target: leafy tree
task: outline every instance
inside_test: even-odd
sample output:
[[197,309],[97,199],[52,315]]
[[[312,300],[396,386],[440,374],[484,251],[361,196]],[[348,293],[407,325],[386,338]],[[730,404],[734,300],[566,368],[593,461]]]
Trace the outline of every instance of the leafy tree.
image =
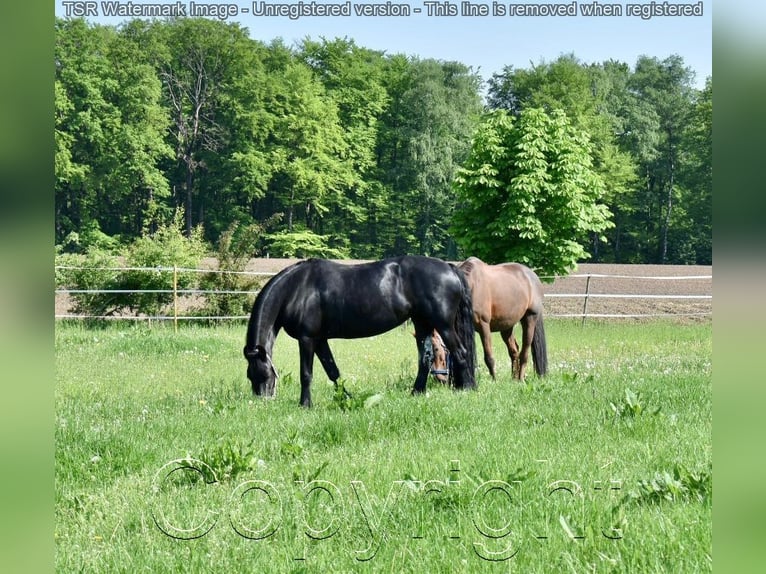
[[[313,257],[343,259],[349,257],[348,245],[341,238],[319,235],[306,229],[298,231],[284,231],[268,235],[267,239],[269,243],[268,248],[269,253],[278,257],[297,258],[304,258]],[[339,245],[330,245],[334,242]]]
[[691,240],[688,242],[689,258],[686,262],[692,262],[700,264],[712,264],[712,205],[713,189],[712,156],[713,147],[712,134],[712,122],[713,96],[712,77],[708,77],[704,87],[697,96],[686,131],[683,144],[685,159],[680,176],[685,186],[689,191],[685,210],[688,214],[685,236]]
[[338,111],[338,119],[347,148],[348,160],[357,178],[324,218],[320,229],[339,228],[346,230],[357,254],[365,257],[377,248],[375,239],[369,237],[367,224],[371,215],[370,207],[375,205],[380,197],[381,187],[376,176],[377,166],[375,150],[379,132],[381,128],[381,117],[390,100],[383,83],[385,59],[382,53],[357,46],[353,40],[337,38],[333,40],[312,41],[306,38],[300,45],[298,55],[309,67],[325,89],[326,96],[334,102]]
[[449,219],[455,204],[451,185],[458,167],[468,157],[470,136],[477,124],[482,107],[479,92],[480,80],[472,70],[463,64],[397,56],[390,59],[386,77],[391,103],[383,117],[384,126],[380,134],[378,148],[378,162],[381,184],[390,191],[377,220],[376,235],[383,239],[387,254],[414,252],[437,256],[456,256],[448,231]]
[[[604,202],[615,214],[637,185],[637,163],[627,150],[621,148],[615,136],[624,130],[617,103],[624,92],[620,93],[622,77],[620,73],[629,71],[627,66],[621,67],[615,61],[601,65],[587,65],[578,60],[574,54],[566,54],[551,62],[542,62],[527,69],[505,68],[502,73],[493,75],[489,82],[488,100],[490,107],[510,110],[515,116],[528,107],[540,107],[549,112],[556,109],[564,110],[575,128],[587,132],[590,138],[593,169],[600,174],[605,184]],[[610,258],[601,254],[601,243],[599,234],[591,234],[589,245],[597,259]],[[613,233],[608,233],[613,248],[617,241]]]
[[153,217],[159,203],[169,195],[169,185],[159,166],[172,152],[163,139],[167,118],[160,101],[160,83],[138,46],[109,27],[88,25],[82,20],[56,20],[55,91],[56,118],[55,133],[56,150],[55,161],[56,185],[57,240],[95,220],[102,230],[112,236],[119,233],[136,234]]
[[253,223],[244,226],[235,220],[220,237],[216,253],[218,267],[216,271],[203,275],[200,281],[201,289],[217,292],[206,294],[206,303],[201,312],[209,316],[236,316],[249,312],[253,297],[240,291],[256,291],[260,285],[260,280],[243,273],[250,259],[259,255],[264,233],[282,217],[278,214],[263,223]]
[[517,261],[530,266],[543,276],[566,274],[574,268],[577,262],[589,256],[583,247],[583,239],[590,233],[600,233],[612,226],[609,209],[601,203],[605,188],[600,176],[592,168],[588,135],[574,128],[563,111],[555,111],[550,114],[539,108],[525,108],[516,118],[502,109],[487,113],[474,138],[470,155],[464,167],[458,171],[455,187],[459,203],[453,219],[453,233],[464,250],[490,262]]
[[195,185],[197,191],[196,208],[197,220],[204,224],[205,234],[214,243],[225,234],[234,222],[238,222],[240,231],[247,229],[254,219],[268,219],[274,212],[257,213],[258,202],[266,196],[274,172],[269,153],[269,143],[276,119],[270,108],[269,95],[272,91],[271,85],[275,80],[274,73],[266,70],[271,48],[255,40],[243,39],[230,49],[237,52],[230,63],[228,78],[218,96],[219,102],[216,121],[224,137],[215,153],[204,153],[204,168],[198,172]]
[[[240,57],[249,44],[246,30],[235,24],[229,24],[204,18],[180,18],[162,22],[155,22],[142,29],[142,24],[136,24],[135,35],[144,43],[162,82],[163,98],[171,119],[169,138],[175,157],[174,168],[168,170],[176,195],[176,204],[184,206],[186,235],[191,236],[195,218],[196,204],[202,194],[198,180],[209,167],[209,162],[217,160],[228,136],[227,127],[221,121],[222,111],[229,101],[226,96],[235,74],[240,71]],[[199,223],[204,220],[204,213],[196,217]]]
[[[174,267],[182,268],[176,273],[178,289],[188,289],[197,284],[199,277],[197,273],[188,270],[197,268],[206,251],[206,246],[202,237],[202,229],[198,227],[193,228],[191,236],[185,235],[183,210],[178,210],[170,223],[160,226],[156,231],[142,235],[126,247],[124,255],[127,267]],[[123,273],[121,288],[127,290],[169,290],[173,288],[173,272],[165,270],[163,271],[159,270],[130,270]],[[125,305],[131,310],[149,315],[157,315],[164,306],[173,301],[173,294],[166,292],[128,293],[125,298]]]
[[674,208],[683,195],[678,179],[683,160],[682,153],[682,144],[692,108],[693,92],[691,85],[693,73],[683,62],[681,56],[671,56],[663,60],[643,56],[638,59],[629,85],[639,97],[651,106],[658,120],[657,141],[656,148],[648,150],[648,154],[640,158],[641,174],[644,187],[644,203],[645,225],[654,232],[651,243],[656,251],[653,259],[660,263],[670,262],[669,241]]
[[301,62],[292,57],[287,65],[274,75],[270,87],[269,108],[275,117],[268,143],[268,160],[273,169],[268,191],[278,203],[277,210],[284,212],[287,231],[292,233],[299,217],[307,230],[317,229],[332,206],[340,205],[345,193],[358,179],[348,155],[348,145],[339,122],[337,106],[326,94],[322,85],[312,75],[311,71]]
[[631,67],[624,63],[611,60],[591,67],[594,75],[605,92],[602,111],[611,118],[615,136],[614,142],[621,153],[630,156],[630,174],[622,179],[626,184],[621,193],[613,196],[607,203],[614,215],[615,227],[607,233],[611,255],[601,258],[608,261],[641,263],[645,261],[646,255],[642,250],[647,243],[650,235],[646,222],[641,220],[644,202],[644,191],[642,179],[639,175],[641,157],[656,157],[659,138],[659,119],[653,107],[636,93],[630,85],[632,74]]

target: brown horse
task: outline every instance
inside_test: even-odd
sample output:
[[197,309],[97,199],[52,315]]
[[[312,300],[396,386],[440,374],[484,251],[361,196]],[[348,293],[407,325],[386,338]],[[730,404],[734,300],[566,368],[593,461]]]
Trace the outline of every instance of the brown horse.
[[[521,380],[525,378],[530,348],[536,373],[543,377],[547,371],[547,349],[543,323],[543,289],[538,276],[530,268],[518,263],[508,263],[489,265],[475,257],[471,257],[458,266],[465,275],[472,292],[475,330],[479,333],[484,351],[484,359],[492,378],[496,377],[495,362],[492,351],[491,332],[500,332],[508,350],[512,362],[514,378]],[[438,338],[433,337],[432,344],[434,358],[432,372],[440,381],[447,382],[443,372],[447,370],[448,356]],[[522,332],[522,345],[520,350],[513,334],[514,325],[521,322]]]

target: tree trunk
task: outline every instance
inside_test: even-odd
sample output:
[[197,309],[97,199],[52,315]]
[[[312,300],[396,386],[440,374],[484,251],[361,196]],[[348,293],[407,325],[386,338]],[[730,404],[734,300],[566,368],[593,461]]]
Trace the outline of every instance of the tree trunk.
[[674,148],[672,140],[673,133],[669,131],[669,177],[665,205],[665,214],[662,226],[661,248],[660,261],[663,264],[667,262],[668,238],[668,234],[673,203],[674,171],[675,167],[674,156]]
[[193,172],[191,166],[187,165],[187,169],[185,187],[186,187],[185,202],[185,232],[187,237],[191,237],[192,225],[192,216],[193,200],[192,196],[193,178]]

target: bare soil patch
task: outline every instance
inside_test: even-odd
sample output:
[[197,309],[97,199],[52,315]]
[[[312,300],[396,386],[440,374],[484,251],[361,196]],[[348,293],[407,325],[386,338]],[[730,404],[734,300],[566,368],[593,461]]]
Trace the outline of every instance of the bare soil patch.
[[[709,320],[712,316],[712,266],[587,264],[580,264],[575,272],[566,277],[557,278],[551,283],[544,283],[547,316],[566,315],[581,315],[586,307],[584,294],[588,293],[587,310],[588,315],[615,315],[630,320],[643,320],[635,315],[667,316],[678,316],[684,320]],[[273,274],[298,261],[298,259],[270,258],[251,259],[245,270],[256,273]],[[56,315],[71,313],[71,303],[66,294],[56,294]],[[199,305],[199,297],[183,299],[179,307],[180,314]],[[202,268],[214,270],[217,266],[217,261],[211,257],[202,261]],[[361,263],[361,260],[343,260],[347,264]],[[609,294],[617,297],[602,297]]]
[[[566,277],[558,277],[551,283],[543,283],[546,296],[546,314],[551,315],[583,314],[585,294],[589,293],[586,313],[598,315],[619,315],[627,317],[634,315],[683,315],[708,319],[712,313],[712,266],[607,264],[580,264],[574,272]],[[299,259],[263,259],[251,259],[247,267],[248,272],[275,273]],[[349,264],[362,262],[358,260],[342,261]],[[618,297],[600,297],[600,295],[618,295]],[[701,297],[690,299],[679,298],[688,296]],[[562,295],[577,295],[577,297],[562,297]],[[647,297],[626,297],[630,295]]]

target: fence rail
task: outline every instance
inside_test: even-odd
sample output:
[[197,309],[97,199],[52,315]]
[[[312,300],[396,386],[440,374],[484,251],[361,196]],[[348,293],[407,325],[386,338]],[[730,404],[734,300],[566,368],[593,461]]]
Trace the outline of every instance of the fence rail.
[[[588,318],[712,317],[712,275],[641,275],[585,273],[543,278],[553,279],[553,283],[544,283],[547,317],[581,318],[583,322]],[[177,288],[178,273],[226,274],[268,278],[274,276],[276,272],[240,271],[171,267],[103,267],[55,266],[56,271],[134,271],[167,273],[169,277],[167,289],[85,289],[60,287],[55,289],[56,303],[55,318],[59,320],[84,320],[173,321],[176,327],[179,321],[246,320],[248,315],[204,316],[183,314],[178,307],[191,298],[209,295],[256,295],[259,290]],[[71,296],[106,293],[123,294],[135,293],[173,295],[166,313],[159,315],[127,314],[99,315],[70,313]],[[651,287],[642,290],[648,292],[620,292],[623,283],[633,290],[637,289],[636,284]],[[672,309],[656,306],[661,300],[675,305]],[[577,280],[585,280],[585,285],[579,290],[575,288]],[[685,292],[680,285],[689,286],[687,290],[697,292]],[[669,283],[673,285],[673,289],[662,288]],[[601,308],[592,309],[598,302]],[[616,305],[621,312],[614,311]],[[595,288],[600,281],[600,289]]]

